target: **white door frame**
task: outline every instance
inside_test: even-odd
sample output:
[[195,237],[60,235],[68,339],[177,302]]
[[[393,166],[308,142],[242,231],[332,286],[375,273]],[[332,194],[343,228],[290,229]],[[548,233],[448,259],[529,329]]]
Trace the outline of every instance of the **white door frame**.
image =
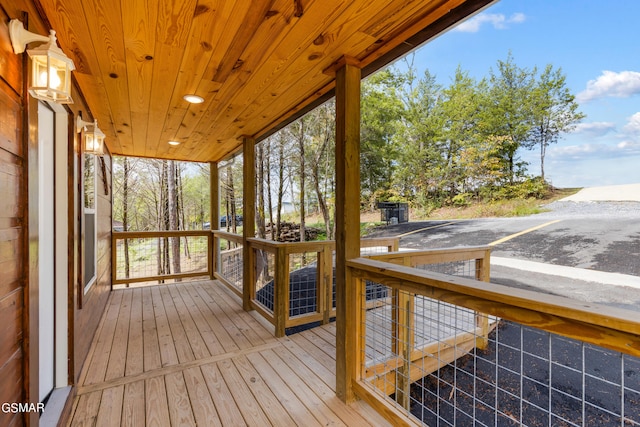
[[55,197],[54,193],[55,149],[55,113],[44,102],[38,102],[38,331],[39,385],[38,401],[43,401],[55,387],[55,295]]
[[[46,313],[48,318],[39,320],[39,346],[44,343],[49,348],[39,348],[40,383],[39,399],[41,400],[52,390],[65,387],[69,384],[68,355],[68,317],[69,313],[68,298],[69,291],[68,258],[69,254],[68,237],[68,112],[58,104],[38,102],[39,115],[53,110],[53,121],[44,123],[38,118],[39,127],[38,146],[39,191],[38,200],[40,246],[46,251],[39,255],[39,307],[52,302],[53,313]],[[53,289],[47,290],[40,286],[48,280],[53,280]],[[44,360],[51,357],[51,351],[55,357],[53,361]],[[40,133],[43,126],[47,127],[41,131],[50,135]],[[53,331],[53,340],[48,335]],[[45,145],[53,143],[53,147]],[[48,323],[53,323],[53,329]],[[54,370],[47,373],[47,369]]]
[[69,127],[69,115],[62,105],[55,104],[55,214],[55,243],[56,283],[55,302],[56,308],[55,319],[56,353],[55,376],[55,388],[61,388],[69,385],[69,372],[68,368],[69,354],[69,330],[68,326],[69,312],[68,298],[69,292],[69,282],[68,259],[71,255],[68,240],[69,233],[68,220],[69,214],[68,210],[69,206],[68,182],[69,178],[69,137],[68,133]]

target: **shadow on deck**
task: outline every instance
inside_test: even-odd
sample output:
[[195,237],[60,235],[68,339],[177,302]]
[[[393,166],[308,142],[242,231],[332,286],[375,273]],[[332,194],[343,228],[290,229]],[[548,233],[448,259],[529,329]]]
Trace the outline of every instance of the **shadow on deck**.
[[215,281],[198,281],[113,291],[83,370],[69,425],[160,426],[189,425],[259,425],[389,425],[383,418],[364,402],[346,405],[335,395],[335,324],[330,324],[284,338],[274,338],[273,327],[254,314],[243,311],[239,298]]

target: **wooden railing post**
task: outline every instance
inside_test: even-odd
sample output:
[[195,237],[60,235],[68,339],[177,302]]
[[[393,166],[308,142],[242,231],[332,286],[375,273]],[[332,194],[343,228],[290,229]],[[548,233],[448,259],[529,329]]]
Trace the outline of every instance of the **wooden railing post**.
[[111,247],[112,251],[111,274],[111,286],[113,289],[114,282],[116,281],[117,277],[117,267],[118,269],[117,260],[117,236],[112,232],[111,236],[112,238]]
[[404,409],[409,409],[410,401],[410,389],[411,381],[410,374],[411,356],[414,346],[414,309],[415,295],[395,288],[393,294],[392,316],[393,320],[392,325],[393,330],[392,351],[405,362],[396,370],[396,400]]
[[346,261],[360,256],[360,95],[361,71],[355,59],[342,57],[336,67],[336,133],[335,152],[336,174],[336,312],[336,392],[339,398],[347,403],[356,399],[352,382],[356,381],[358,369],[356,352],[358,351],[352,325],[355,320],[355,312],[359,297],[355,292],[350,273],[346,267]]
[[[480,330],[480,334],[476,341],[476,347],[480,349],[486,349],[488,346],[489,322],[488,315],[476,311],[476,325]],[[476,270],[476,280],[487,282],[490,282],[490,249],[486,249],[483,258],[479,258],[475,260]]]
[[244,135],[243,139],[243,309],[247,311],[251,310],[251,302],[250,287],[255,285],[255,279],[252,284],[251,278],[256,276],[251,271],[255,271],[255,267],[251,261],[252,255],[247,239],[255,236],[256,179],[255,166],[255,138]]
[[319,252],[320,259],[318,261],[318,279],[319,285],[317,290],[318,294],[318,306],[323,316],[322,324],[328,324],[330,321],[331,314],[333,307],[333,253],[332,245],[326,244],[321,252]]
[[213,233],[209,233],[207,237],[207,264],[208,272],[210,280],[214,280],[214,260],[215,254]]
[[[219,177],[218,162],[210,162],[210,228],[211,232],[218,229],[220,224],[219,215]],[[215,277],[215,274],[219,260],[219,240],[213,237],[213,233],[210,237],[209,244],[210,254],[211,258],[209,262],[210,268],[210,277],[212,281]]]
[[274,302],[273,300],[275,334],[277,338],[285,336],[286,328],[286,324],[289,317],[289,265],[289,256],[286,250],[286,246],[278,246],[275,258],[275,262],[276,268],[274,284]]

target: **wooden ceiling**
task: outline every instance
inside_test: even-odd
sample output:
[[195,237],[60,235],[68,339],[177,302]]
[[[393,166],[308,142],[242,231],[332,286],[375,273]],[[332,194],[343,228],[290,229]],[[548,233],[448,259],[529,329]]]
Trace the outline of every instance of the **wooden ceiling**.
[[[242,135],[249,135],[259,140],[332,95],[335,79],[330,67],[344,56],[353,59],[368,75],[494,0],[48,0],[38,0],[52,28],[56,30],[61,47],[76,63],[75,77],[93,114],[107,137],[107,145],[113,154],[205,162],[221,160],[239,147]],[[206,100],[201,104],[190,104],[183,99],[184,94],[197,94]],[[178,146],[168,145],[171,140],[181,142]]]

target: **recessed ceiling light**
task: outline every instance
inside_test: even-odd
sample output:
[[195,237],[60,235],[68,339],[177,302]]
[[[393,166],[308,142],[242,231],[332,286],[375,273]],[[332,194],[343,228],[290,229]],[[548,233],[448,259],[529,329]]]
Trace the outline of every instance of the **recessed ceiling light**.
[[180,142],[178,141],[170,141],[167,143],[173,146],[181,145],[180,144]]
[[197,95],[192,94],[188,94],[183,96],[183,99],[187,101],[188,102],[196,104],[203,103],[204,101],[205,100],[201,97]]

